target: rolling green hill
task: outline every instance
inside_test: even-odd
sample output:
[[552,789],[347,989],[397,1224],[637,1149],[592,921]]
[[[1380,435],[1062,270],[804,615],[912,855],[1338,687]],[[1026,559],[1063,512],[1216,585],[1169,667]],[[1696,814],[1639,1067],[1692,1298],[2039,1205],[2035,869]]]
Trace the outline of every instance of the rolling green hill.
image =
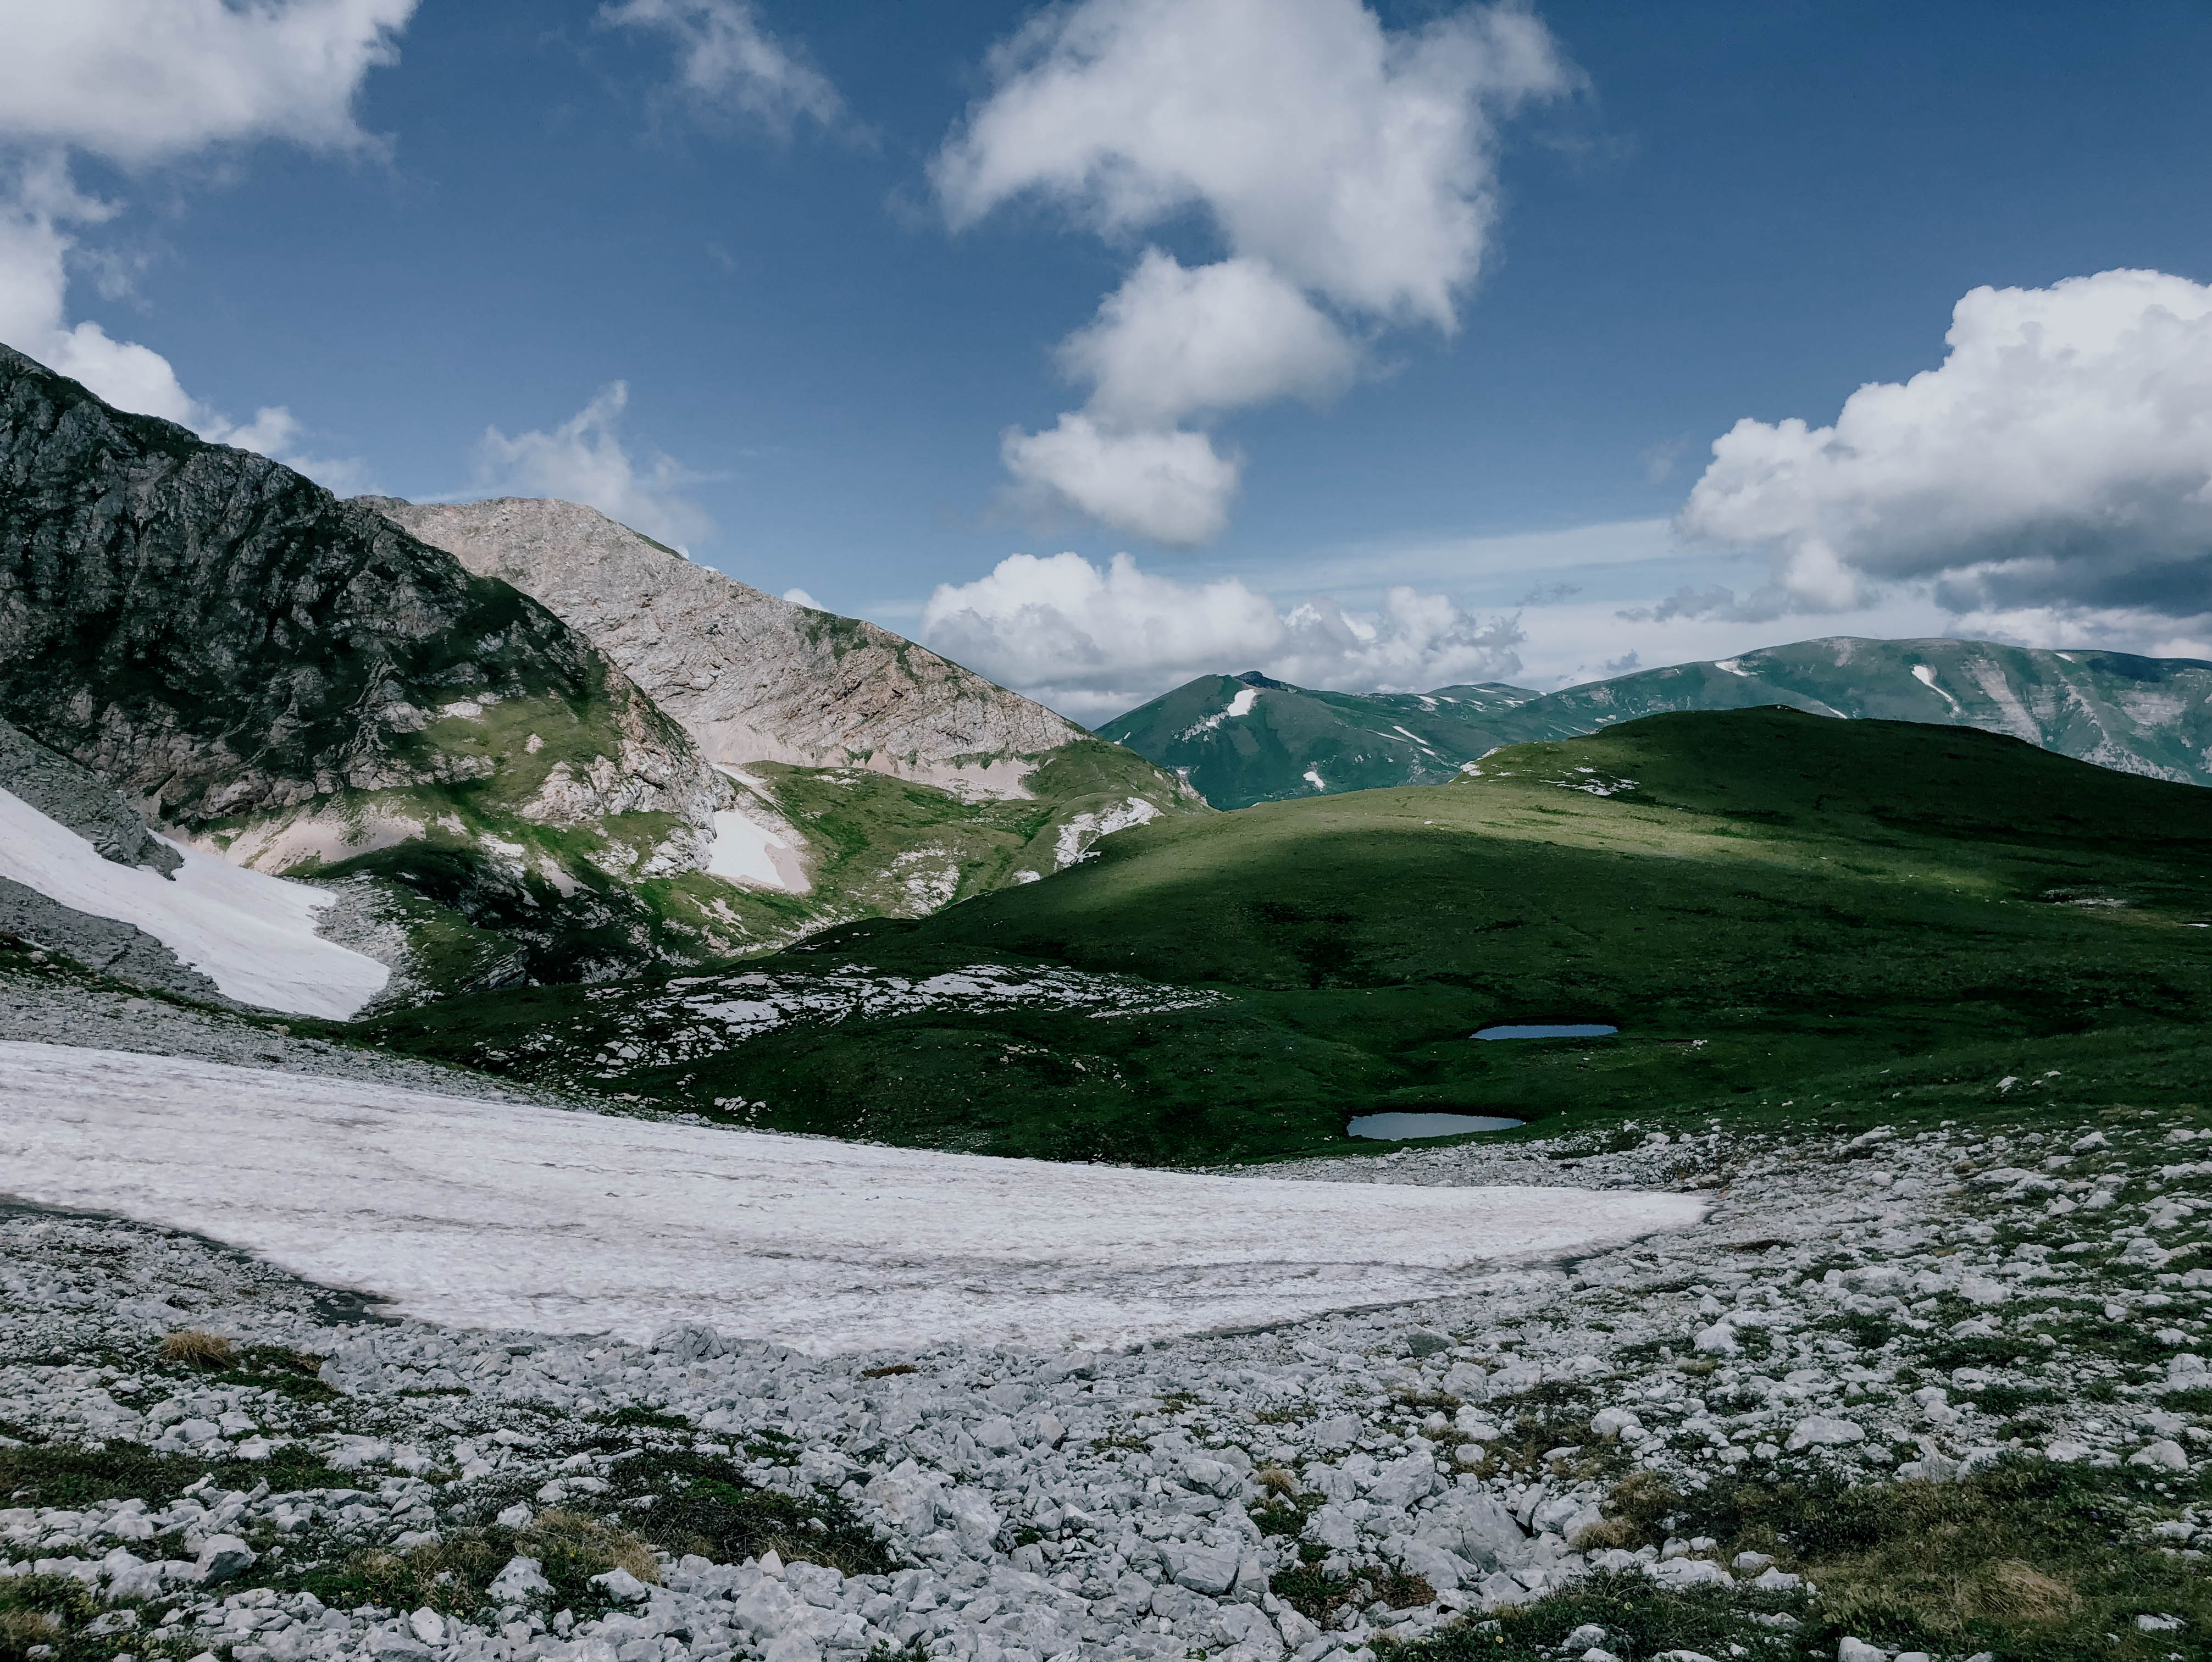
[[1218,808],[1339,791],[1436,781],[1498,746],[1577,735],[1652,714],[1780,705],[1827,715],[1981,728],[2111,769],[2200,784],[2212,783],[2212,662],[2094,651],[2045,651],[1940,638],[1889,641],[1830,636],[1712,661],[1646,670],[1542,696],[1505,686],[1445,687],[1427,694],[1351,695],[1290,687],[1258,676],[1201,677],[1100,728],[1099,732],[1182,776]]
[[[2004,1055],[2092,1042],[2124,1058],[2197,1043],[2212,989],[2212,793],[2099,769],[1982,732],[1760,710],[1650,717],[1594,736],[1510,748],[1449,785],[1361,792],[1156,823],[1103,840],[1090,860],[1046,880],[982,896],[921,921],[859,922],[729,974],[483,996],[391,1019],[377,1032],[396,1046],[781,1128],[998,1152],[1182,1163],[1340,1147],[1347,1116],[1394,1106],[1543,1117],[1699,1105],[1747,1112],[1834,1092],[1864,1098],[1886,1068],[1962,1081],[1995,1101]],[[1475,1043],[1474,1031],[1498,1022],[1611,1022],[1613,1039]],[[2200,1090],[2185,1068],[2143,1091]]]

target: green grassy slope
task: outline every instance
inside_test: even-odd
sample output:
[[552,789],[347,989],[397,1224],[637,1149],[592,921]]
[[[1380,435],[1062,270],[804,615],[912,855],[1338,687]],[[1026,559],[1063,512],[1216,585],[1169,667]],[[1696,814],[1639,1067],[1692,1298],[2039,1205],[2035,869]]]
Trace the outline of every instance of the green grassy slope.
[[[1214,993],[1206,1007],[1105,1020],[1085,1011],[932,1011],[787,1026],[726,1048],[672,1047],[634,1019],[646,989],[547,990],[532,1001],[467,1000],[383,1029],[400,1046],[732,1112],[757,1123],[1006,1152],[1175,1161],[1261,1156],[1331,1145],[1349,1114],[1393,1106],[1542,1117],[1719,1104],[1748,1111],[1833,1093],[1858,1101],[1886,1068],[1940,1081],[1956,1056],[1972,1091],[2058,1045],[2103,1044],[2147,1099],[2197,1089],[2183,1053],[2212,1005],[2212,793],[2096,769],[1985,733],[1761,710],[1655,717],[1588,738],[1514,747],[1456,784],[1350,794],[1153,825],[1107,839],[1092,859],[1049,880],[989,894],[918,922],[874,921],[834,931],[760,966],[800,977],[870,971],[914,978],[985,961],[1119,972]],[[1480,1026],[1531,1021],[1616,1023],[1612,1040],[1473,1043]],[[2129,1056],[2167,1057],[2146,1073]]]
[[695,874],[679,881],[711,885],[726,928],[751,951],[784,945],[835,923],[870,917],[911,918],[1006,885],[1032,881],[1055,871],[1081,832],[1129,819],[1132,798],[1164,813],[1204,813],[1202,806],[1161,790],[1157,770],[1121,747],[1086,740],[1066,746],[1030,776],[1030,798],[976,798],[864,768],[815,768],[757,762],[745,770],[801,841],[812,888],[804,894],[733,887]]

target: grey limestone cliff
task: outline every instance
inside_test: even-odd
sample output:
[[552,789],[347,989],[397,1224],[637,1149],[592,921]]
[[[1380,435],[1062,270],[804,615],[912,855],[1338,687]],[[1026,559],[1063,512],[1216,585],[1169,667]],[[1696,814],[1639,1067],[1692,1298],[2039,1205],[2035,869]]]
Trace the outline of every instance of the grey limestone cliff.
[[514,585],[589,636],[720,764],[769,761],[816,767],[859,766],[980,796],[1018,798],[1043,756],[1091,736],[1066,719],[878,626],[786,601],[697,564],[587,507],[560,501],[508,498],[465,504],[423,505],[369,496],[357,500],[428,543],[451,551],[472,572]]
[[35,741],[8,722],[0,720],[0,787],[83,838],[104,858],[121,864],[148,867],[167,876],[181,864],[181,855],[155,836],[143,819],[116,791],[94,773]]
[[[146,820],[263,870],[331,876],[365,871],[411,888],[467,925],[538,942],[531,973],[549,978],[610,971],[669,947],[670,905],[699,913],[706,900],[641,899],[642,885],[700,871],[732,791],[682,730],[580,634],[537,602],[267,458],[203,441],[176,424],[118,411],[21,354],[0,347],[0,718],[112,787]],[[729,949],[699,924],[675,919],[680,955]],[[86,833],[130,858],[128,822]]]

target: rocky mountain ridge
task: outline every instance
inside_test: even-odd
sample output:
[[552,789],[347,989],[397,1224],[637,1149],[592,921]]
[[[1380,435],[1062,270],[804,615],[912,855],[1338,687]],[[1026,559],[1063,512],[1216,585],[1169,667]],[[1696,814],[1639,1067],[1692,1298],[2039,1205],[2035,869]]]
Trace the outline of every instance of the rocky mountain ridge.
[[21,354],[0,349],[0,716],[113,789],[156,827],[258,871],[337,879],[364,874],[387,886],[450,983],[580,971],[626,959],[714,955],[731,950],[699,904],[642,895],[644,884],[701,872],[732,788],[628,677],[545,608],[264,457],[203,441],[175,424],[117,411]]
[[[858,916],[915,916],[989,887],[1048,875],[1115,829],[1204,806],[1171,775],[888,631],[760,594],[574,503],[513,501],[427,508],[383,498],[341,502],[289,468],[117,409],[20,354],[0,350],[0,715],[22,742],[0,751],[0,782],[107,854],[165,849],[146,825],[238,867],[336,886],[347,902],[317,923],[394,967],[392,1001],[533,981],[593,979],[757,952]],[[85,947],[102,968],[137,962],[92,924],[50,917],[23,895],[9,916]],[[85,790],[114,798],[88,819]]]
[[722,903],[750,949],[781,944],[833,923],[872,916],[913,917],[1005,885],[1036,880],[1081,859],[1098,837],[1159,816],[1205,811],[1194,791],[1135,754],[877,625],[780,600],[702,565],[587,507],[560,501],[509,498],[465,504],[416,505],[389,498],[357,500],[451,553],[479,575],[513,585],[552,609],[631,677],[737,787],[737,819],[725,831],[752,851],[744,861],[709,861],[708,870],[737,876],[745,892]]
[[1503,684],[1457,685],[1425,694],[1348,694],[1303,688],[1250,672],[1198,678],[1098,728],[1098,734],[1172,769],[1215,807],[1228,809],[1290,797],[1407,784],[1440,784],[1455,776],[1462,765],[1496,746],[1498,720],[1541,698],[1538,692]]
[[538,600],[593,642],[693,737],[711,761],[735,765],[765,760],[811,767],[860,767],[980,796],[1021,797],[1026,777],[1048,753],[1092,740],[1083,728],[877,625],[781,600],[695,563],[586,506],[555,500],[508,498],[458,504],[418,505],[391,498],[356,498],[424,541],[453,553],[472,573],[505,581]]

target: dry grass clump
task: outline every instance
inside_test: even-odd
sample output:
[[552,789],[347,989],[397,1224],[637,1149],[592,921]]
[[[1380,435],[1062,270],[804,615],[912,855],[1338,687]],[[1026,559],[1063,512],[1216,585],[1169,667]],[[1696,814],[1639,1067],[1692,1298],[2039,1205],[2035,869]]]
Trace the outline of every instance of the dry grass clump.
[[12,1659],[25,1656],[33,1647],[50,1646],[63,1629],[62,1618],[50,1612],[24,1609],[0,1610],[0,1657]]
[[519,1554],[538,1559],[554,1591],[552,1606],[588,1609],[601,1599],[590,1578],[620,1568],[647,1584],[659,1582],[661,1574],[651,1545],[629,1531],[571,1512],[548,1509],[517,1531],[495,1526],[457,1531],[446,1538],[400,1551],[376,1549],[356,1554],[337,1570],[309,1578],[309,1588],[331,1603],[373,1603],[397,1609],[430,1608],[449,1616],[472,1616],[486,1604],[486,1587],[509,1560]]
[[1294,1496],[1299,1490],[1298,1480],[1293,1473],[1283,1467],[1270,1464],[1260,1467],[1254,1472],[1254,1478],[1261,1488],[1273,1495],[1286,1498]]
[[33,1654],[53,1656],[70,1628],[81,1624],[96,1612],[98,1604],[86,1587],[71,1578],[51,1574],[29,1574],[0,1581],[0,1662],[28,1662]]
[[518,1549],[547,1562],[568,1562],[580,1568],[595,1563],[599,1568],[586,1570],[587,1576],[620,1568],[648,1585],[660,1582],[661,1574],[652,1545],[634,1532],[573,1512],[556,1509],[541,1512],[516,1535]]
[[158,1350],[161,1361],[212,1372],[227,1370],[234,1361],[233,1347],[227,1338],[197,1330],[181,1330],[166,1336]]
[[1657,1471],[1638,1468],[1613,1485],[1601,1505],[1604,1521],[1579,1531],[1572,1543],[1579,1549],[1616,1548],[1632,1549],[1645,1544],[1662,1544],[1668,1533],[1667,1519],[1682,1502],[1682,1496]]
[[1644,1530],[1628,1518],[1614,1517],[1583,1526],[1568,1538],[1567,1545],[1577,1551],[1590,1551],[1608,1549],[1632,1549],[1642,1544]]
[[2039,1565],[2018,1556],[1992,1556],[2020,1543],[1959,1527],[1938,1527],[1923,1538],[1888,1541],[1873,1552],[1828,1560],[1810,1567],[1822,1590],[1825,1605],[1836,1620],[1954,1638],[1989,1632],[2031,1632],[2063,1627],[2082,1604],[2074,1577],[2083,1567],[2042,1555]]

